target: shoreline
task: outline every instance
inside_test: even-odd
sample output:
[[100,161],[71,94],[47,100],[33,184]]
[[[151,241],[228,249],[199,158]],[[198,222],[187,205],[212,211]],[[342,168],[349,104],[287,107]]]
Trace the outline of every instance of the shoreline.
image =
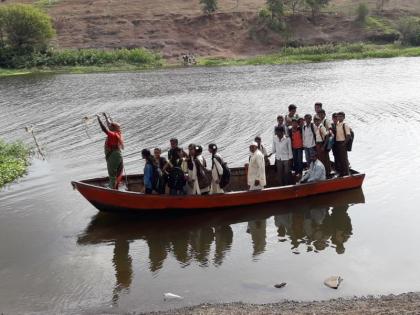
[[251,304],[239,302],[216,304],[202,304],[195,306],[156,312],[136,313],[133,314],[164,315],[179,315],[183,314],[204,315],[242,315],[247,314],[251,315],[264,314],[280,314],[284,315],[301,314],[322,314],[326,315],[341,314],[351,315],[362,314],[416,314],[420,308],[420,293],[415,293],[411,292],[397,295],[371,296],[347,298],[340,298],[322,301],[302,302],[287,300],[275,303],[263,304]]
[[272,65],[295,64],[315,63],[350,60],[358,60],[380,58],[413,57],[420,57],[420,47],[406,47],[392,44],[382,45],[360,43],[355,44],[340,44],[334,45],[330,44],[315,46],[307,46],[295,48],[285,48],[277,53],[247,57],[223,58],[225,57],[210,57],[198,58],[197,65],[187,66],[165,62],[161,65],[145,65],[141,66],[130,64],[112,64],[101,66],[70,66],[41,68],[21,69],[10,69],[0,68],[0,78],[4,77],[43,74],[77,74],[100,73],[137,72],[152,70],[184,68],[193,67],[215,67],[257,65]]

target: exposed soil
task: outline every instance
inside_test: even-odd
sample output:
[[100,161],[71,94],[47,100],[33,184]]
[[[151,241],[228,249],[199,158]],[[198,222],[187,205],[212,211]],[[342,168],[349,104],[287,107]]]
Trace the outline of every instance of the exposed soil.
[[[330,42],[349,42],[362,41],[370,38],[371,34],[354,23],[353,11],[359,0],[333,0],[329,10],[335,12],[322,14],[316,26],[311,22],[309,13],[290,17],[288,21],[291,31],[288,35],[276,33],[258,24],[257,11],[264,6],[266,0],[219,0],[220,11],[211,17],[202,15],[198,0],[70,0],[51,0],[53,5],[48,9],[53,18],[57,31],[57,46],[64,48],[97,48],[144,47],[161,52],[166,59],[175,60],[182,54],[191,52],[198,56],[229,57],[251,56],[275,51],[284,43],[291,40],[300,44],[318,44]],[[387,9],[388,14],[395,15],[420,13],[420,0],[392,0]],[[2,0],[2,3],[21,2],[32,2],[29,0]]]
[[271,314],[294,315],[302,314],[315,315],[332,315],[339,314],[354,315],[365,314],[369,315],[400,314],[419,314],[420,306],[420,293],[407,293],[407,294],[383,296],[378,298],[372,297],[367,297],[348,299],[338,299],[326,301],[314,302],[302,302],[288,301],[277,303],[260,305],[239,303],[219,304],[211,305],[205,304],[194,307],[162,312],[147,313],[157,315],[179,315],[183,314],[202,315],[250,315]]

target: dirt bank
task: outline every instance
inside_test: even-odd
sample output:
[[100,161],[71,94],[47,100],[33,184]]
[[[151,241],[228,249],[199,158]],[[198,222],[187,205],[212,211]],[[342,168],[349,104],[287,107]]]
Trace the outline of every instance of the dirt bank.
[[204,315],[235,315],[280,314],[284,315],[305,314],[321,314],[325,315],[342,314],[350,315],[363,314],[419,314],[420,310],[420,293],[406,293],[408,294],[382,296],[378,298],[372,297],[367,297],[348,299],[339,299],[317,302],[302,302],[288,301],[271,304],[257,305],[253,304],[235,303],[211,305],[204,304],[194,307],[163,312],[147,313],[157,315],[179,315],[183,314]]
[[[257,17],[258,11],[265,5],[265,0],[219,0],[220,11],[211,17],[202,15],[198,0],[139,0],[50,0],[53,5],[45,7],[53,18],[57,33],[57,45],[62,48],[124,48],[144,47],[161,52],[166,59],[177,60],[181,54],[192,52],[198,56],[209,57],[244,57],[270,53],[276,51],[288,40],[307,45],[335,42],[352,42],[369,40],[375,31],[364,29],[354,23],[354,11],[358,1],[352,0],[333,0],[316,25],[311,22],[309,13],[288,17],[287,22],[290,27],[288,35],[275,33],[259,25]],[[395,16],[420,13],[420,2],[416,0],[391,0],[386,8],[389,15]],[[2,0],[2,4],[17,2],[32,2],[29,0]],[[368,1],[374,7],[375,0]]]

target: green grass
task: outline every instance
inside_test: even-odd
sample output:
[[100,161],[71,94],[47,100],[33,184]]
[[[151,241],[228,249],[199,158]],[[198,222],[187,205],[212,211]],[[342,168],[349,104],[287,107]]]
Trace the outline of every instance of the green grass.
[[267,55],[263,55],[249,58],[234,59],[204,58],[199,60],[199,65],[206,66],[252,65],[273,64],[290,64],[299,63],[322,62],[338,60],[363,59],[370,58],[412,57],[420,55],[420,47],[406,47],[395,45],[379,45],[358,43],[360,44],[353,44],[325,45],[291,48],[287,48],[283,49],[277,53]]
[[368,16],[366,19],[365,26],[367,30],[375,31],[379,31],[385,34],[387,34],[398,33],[398,32],[395,25],[389,20],[383,17],[375,16]]
[[0,140],[0,188],[4,186],[4,185],[13,181],[19,177],[25,175],[29,162],[29,149],[25,147],[22,143],[16,143],[8,144]]

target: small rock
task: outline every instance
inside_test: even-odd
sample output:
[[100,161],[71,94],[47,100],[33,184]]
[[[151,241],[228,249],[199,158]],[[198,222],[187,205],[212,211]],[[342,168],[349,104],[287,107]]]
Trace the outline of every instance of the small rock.
[[165,302],[167,300],[181,300],[184,298],[180,296],[172,293],[164,293],[164,298]]
[[284,282],[283,283],[277,284],[274,285],[275,288],[282,288],[286,286],[288,284]]
[[332,276],[328,278],[324,281],[324,284],[328,287],[335,289],[338,289],[339,286],[343,280],[344,279],[339,276]]

